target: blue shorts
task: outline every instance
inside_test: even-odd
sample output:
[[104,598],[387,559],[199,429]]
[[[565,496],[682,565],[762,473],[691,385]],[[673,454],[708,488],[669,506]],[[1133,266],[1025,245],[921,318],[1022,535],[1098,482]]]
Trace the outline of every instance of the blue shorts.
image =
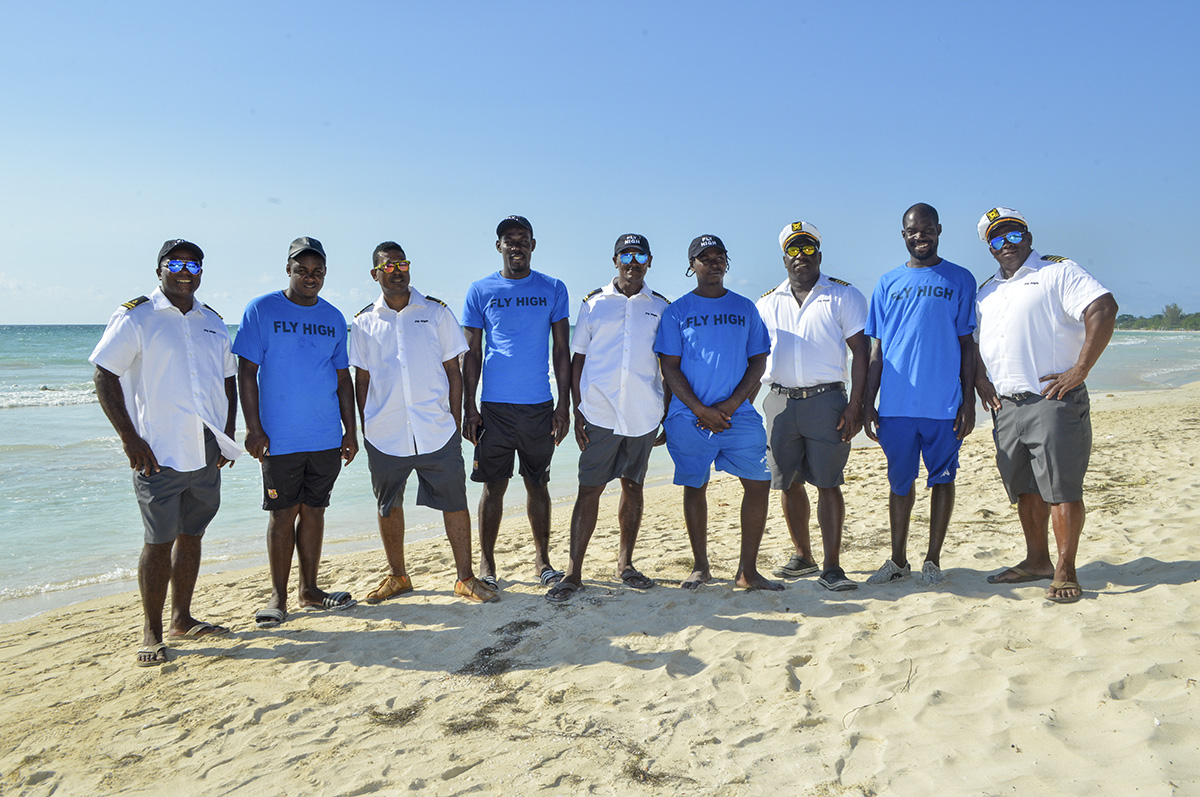
[[732,419],[730,429],[715,434],[696,426],[696,417],[688,411],[665,419],[666,446],[675,465],[674,484],[692,487],[702,487],[709,481],[710,467],[715,463],[717,469],[745,479],[770,482],[771,475],[766,456],[766,434],[761,417],[753,409],[739,411]]
[[927,486],[954,482],[959,463],[958,454],[961,444],[954,430],[954,420],[939,420],[905,417],[880,417],[878,423],[878,441],[885,454],[888,464],[888,479],[892,493],[901,496],[907,496],[918,474],[919,458],[923,456],[928,475]]

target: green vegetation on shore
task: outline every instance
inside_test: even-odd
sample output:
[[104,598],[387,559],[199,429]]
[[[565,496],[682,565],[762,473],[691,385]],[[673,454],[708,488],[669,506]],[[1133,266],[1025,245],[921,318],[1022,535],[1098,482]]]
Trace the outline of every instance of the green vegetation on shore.
[[1200,331],[1200,312],[1194,313],[1184,313],[1179,305],[1175,303],[1166,304],[1161,313],[1148,317],[1134,316],[1130,314],[1122,314],[1117,317],[1116,322],[1117,329],[1126,330],[1177,330]]

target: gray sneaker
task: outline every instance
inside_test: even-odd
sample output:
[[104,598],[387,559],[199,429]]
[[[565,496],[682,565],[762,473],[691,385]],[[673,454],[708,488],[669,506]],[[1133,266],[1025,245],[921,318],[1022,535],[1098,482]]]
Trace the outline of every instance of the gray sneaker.
[[911,567],[908,563],[902,568],[894,563],[891,559],[887,559],[877,572],[866,579],[866,583],[870,585],[880,585],[885,584],[908,577],[911,572]]
[[930,561],[924,561],[919,579],[922,584],[926,586],[932,586],[941,583],[945,578],[945,576],[937,565]]
[[785,565],[773,571],[773,574],[778,577],[783,577],[794,578],[816,573],[819,569],[816,564],[805,559],[798,554],[794,554]]

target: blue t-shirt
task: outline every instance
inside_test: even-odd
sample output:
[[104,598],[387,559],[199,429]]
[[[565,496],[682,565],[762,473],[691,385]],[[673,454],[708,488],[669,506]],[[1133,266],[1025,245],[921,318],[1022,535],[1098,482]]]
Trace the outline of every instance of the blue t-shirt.
[[962,401],[960,337],[972,334],[975,327],[975,280],[968,270],[945,260],[934,267],[916,268],[903,265],[881,276],[872,296],[865,334],[881,341],[883,364],[877,414],[886,417],[908,417],[941,420],[954,419]]
[[[771,351],[769,334],[754,303],[744,296],[730,291],[720,298],[705,298],[690,292],[667,306],[659,327],[654,349],[659,355],[681,356],[681,370],[698,399],[708,407],[731,396],[745,374],[750,357]],[[672,396],[667,417],[683,414],[694,415],[677,396]],[[754,411],[750,402],[746,401],[734,412]]]
[[262,426],[269,440],[269,454],[278,455],[340,448],[343,430],[337,394],[337,370],[348,368],[347,325],[341,312],[320,297],[315,306],[301,306],[287,299],[282,290],[253,299],[247,306],[232,348],[233,353],[258,365],[259,409]]
[[483,329],[485,334],[481,401],[520,404],[537,404],[552,400],[549,375],[551,325],[569,316],[567,289],[561,281],[532,270],[527,277],[517,280],[507,279],[499,271],[473,283],[467,291],[461,323],[465,327]]

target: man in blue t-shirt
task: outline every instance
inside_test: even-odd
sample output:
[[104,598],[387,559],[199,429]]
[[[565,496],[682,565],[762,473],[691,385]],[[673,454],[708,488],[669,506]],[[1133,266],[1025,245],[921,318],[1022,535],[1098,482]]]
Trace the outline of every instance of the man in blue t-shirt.
[[326,256],[320,241],[303,236],[291,242],[285,271],[289,279],[288,288],[253,299],[247,306],[232,349],[238,357],[242,408],[247,423],[246,450],[262,463],[264,493],[263,508],[271,513],[268,525],[268,554],[273,590],[268,604],[254,615],[259,627],[275,627],[287,618],[286,598],[293,551],[297,553],[300,575],[297,598],[301,607],[348,608],[356,603],[348,592],[325,593],[316,586],[323,539],[324,513],[343,462],[350,464],[358,450],[353,388],[348,369],[347,326],[342,313],[318,295],[326,276]]
[[[522,216],[508,216],[498,224],[496,248],[502,259],[502,270],[469,285],[461,321],[469,347],[463,358],[463,436],[475,446],[471,480],[484,484],[478,514],[481,555],[479,578],[493,588],[498,588],[494,551],[503,512],[503,498],[513,471],[514,452],[520,458],[520,472],[527,490],[527,512],[535,547],[534,567],[543,586],[559,582],[564,574],[549,562],[550,500],[547,483],[553,451],[569,431],[570,356],[568,349],[569,325],[568,293],[563,282],[530,269],[530,260],[536,245],[531,224]],[[557,391],[557,404],[552,395],[548,377],[551,358]],[[476,395],[482,374],[482,396],[477,406]]]
[[757,571],[756,560],[766,521],[771,476],[766,457],[766,434],[761,417],[750,402],[762,377],[770,347],[769,335],[753,302],[725,288],[722,282],[729,266],[727,250],[719,237],[705,234],[691,241],[688,275],[696,274],[697,288],[671,304],[664,313],[655,342],[664,378],[673,395],[664,424],[668,450],[675,464],[674,484],[683,485],[685,521],[694,557],[693,570],[680,587],[694,590],[711,580],[707,546],[707,489],[711,466],[737,476],[743,485],[741,554],[735,584],[750,589],[782,590],[781,584],[767,580]]
[[931,494],[929,545],[920,578],[926,586],[941,582],[940,554],[953,508],[959,447],[976,423],[972,398],[975,368],[973,342],[975,281],[969,271],[938,256],[941,227],[935,208],[919,202],[904,213],[902,235],[911,258],[907,263],[882,275],[873,293],[865,332],[872,340],[864,409],[864,427],[869,437],[879,443],[888,461],[891,557],[866,583],[883,584],[906,577],[912,571],[905,554],[920,458],[924,457]]

